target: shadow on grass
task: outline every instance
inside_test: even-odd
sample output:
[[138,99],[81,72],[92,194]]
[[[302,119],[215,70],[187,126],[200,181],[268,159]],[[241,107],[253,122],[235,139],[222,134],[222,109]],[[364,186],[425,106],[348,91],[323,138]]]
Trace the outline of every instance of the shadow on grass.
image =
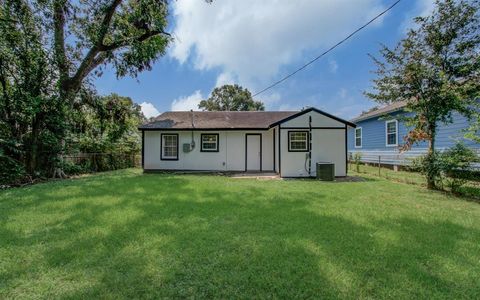
[[[310,210],[311,202],[329,201],[322,191],[300,191],[272,193],[253,183],[244,187],[219,188],[219,184],[236,185],[232,181],[224,180],[212,186],[197,186],[208,181],[192,182],[195,177],[183,176],[162,176],[150,174],[130,177],[126,188],[124,180],[106,177],[82,182],[82,188],[66,186],[66,192],[57,194],[47,189],[37,191],[22,209],[35,209],[39,214],[53,211],[62,215],[56,220],[50,220],[27,234],[6,228],[9,217],[1,217],[0,236],[4,247],[28,253],[29,248],[39,246],[41,261],[0,272],[3,289],[14,291],[19,277],[56,276],[57,272],[65,271],[73,277],[70,290],[54,286],[47,288],[34,285],[33,294],[42,291],[46,297],[87,298],[95,297],[118,298],[190,297],[213,298],[250,298],[254,297],[301,298],[323,297],[327,298],[392,297],[456,297],[475,294],[475,284],[448,280],[438,269],[445,261],[463,266],[474,263],[466,255],[458,254],[452,259],[452,254],[460,242],[480,240],[480,232],[448,222],[427,223],[418,219],[374,220],[368,225],[356,223],[343,215]],[[472,244],[466,248],[472,250],[477,246]],[[15,209],[11,216],[21,212]]]

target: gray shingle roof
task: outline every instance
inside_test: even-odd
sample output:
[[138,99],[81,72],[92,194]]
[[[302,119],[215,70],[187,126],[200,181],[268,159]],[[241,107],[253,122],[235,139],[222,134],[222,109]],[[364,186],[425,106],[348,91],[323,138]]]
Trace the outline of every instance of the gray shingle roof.
[[379,108],[375,110],[370,111],[366,113],[364,113],[355,118],[350,121],[353,122],[357,122],[361,121],[375,117],[384,115],[393,112],[400,110],[406,106],[407,102],[405,101],[400,101]]
[[[147,129],[251,129],[268,129],[271,124],[298,113],[298,111],[219,111],[215,112],[199,111],[176,111],[174,112],[167,112],[163,113],[150,122],[139,127],[140,130]],[[193,119],[194,126],[192,126],[192,113]]]

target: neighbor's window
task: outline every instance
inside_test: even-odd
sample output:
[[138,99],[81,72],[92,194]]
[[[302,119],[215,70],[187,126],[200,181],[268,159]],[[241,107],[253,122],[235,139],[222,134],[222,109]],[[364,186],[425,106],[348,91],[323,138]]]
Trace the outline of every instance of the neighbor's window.
[[201,134],[201,151],[204,152],[218,152],[219,150],[218,144],[219,142],[219,135],[217,134]]
[[398,136],[397,138],[398,132],[398,124],[397,120],[389,120],[391,121],[386,121],[386,145],[389,146],[397,146],[398,142],[397,144]]
[[358,147],[362,147],[362,128],[360,127],[356,128],[355,129],[355,147],[360,148]]
[[308,132],[306,131],[289,131],[288,134],[288,146],[289,146],[288,150],[292,152],[298,151],[299,152],[304,152],[308,151]]
[[178,158],[178,134],[162,134],[161,137],[162,142],[161,157],[162,160],[177,160]]

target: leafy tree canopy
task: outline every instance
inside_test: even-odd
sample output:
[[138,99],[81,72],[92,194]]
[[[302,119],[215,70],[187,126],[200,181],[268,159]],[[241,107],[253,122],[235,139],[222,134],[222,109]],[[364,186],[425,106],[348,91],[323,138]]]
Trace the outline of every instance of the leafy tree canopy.
[[70,144],[78,151],[86,153],[108,153],[112,152],[123,153],[139,152],[140,142],[140,137],[137,128],[145,119],[138,104],[134,103],[131,98],[113,94],[106,96],[95,96],[91,104],[82,106],[78,112],[75,124],[75,128],[70,135],[71,140]]
[[69,138],[77,133],[77,127],[82,118],[78,112],[91,111],[85,117],[92,127],[87,136],[95,136],[97,123],[103,135],[95,140],[103,145],[106,140],[113,142],[126,134],[130,118],[121,119],[130,113],[132,103],[126,105],[126,99],[116,95],[99,99],[89,80],[94,76],[101,76],[103,68],[109,65],[115,70],[118,77],[135,76],[140,72],[150,69],[155,60],[162,56],[171,39],[165,29],[167,25],[167,0],[3,0],[0,10],[0,159],[17,168],[25,170],[32,176],[55,174],[63,178],[59,153],[78,150]]
[[252,97],[251,92],[247,89],[236,84],[234,85],[224,85],[220,87],[216,87],[212,92],[211,96],[208,99],[200,101],[199,108],[208,111],[261,111],[265,110],[264,104],[260,101],[255,101]]

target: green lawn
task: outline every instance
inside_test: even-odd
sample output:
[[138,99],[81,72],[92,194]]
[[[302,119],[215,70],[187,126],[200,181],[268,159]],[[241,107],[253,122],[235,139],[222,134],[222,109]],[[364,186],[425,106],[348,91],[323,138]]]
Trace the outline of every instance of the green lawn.
[[[425,186],[427,185],[425,176],[418,172],[408,171],[395,171],[389,168],[383,167],[379,170],[378,166],[372,165],[366,165],[362,164],[358,166],[360,172],[356,173],[356,164],[351,163],[349,166],[352,174],[361,175],[374,176],[383,178],[398,182]],[[473,198],[480,201],[480,181],[478,178],[475,180],[470,180],[462,187],[460,192],[464,196],[468,198]],[[448,186],[445,186],[445,189],[448,189]]]
[[450,197],[441,193],[428,191],[418,186],[371,178],[363,182],[324,183],[311,180],[272,180],[236,179],[214,176],[142,174],[140,170],[131,169],[77,179],[54,182],[0,192],[0,298],[182,298],[186,297],[209,298],[422,298],[480,298],[480,204]]

